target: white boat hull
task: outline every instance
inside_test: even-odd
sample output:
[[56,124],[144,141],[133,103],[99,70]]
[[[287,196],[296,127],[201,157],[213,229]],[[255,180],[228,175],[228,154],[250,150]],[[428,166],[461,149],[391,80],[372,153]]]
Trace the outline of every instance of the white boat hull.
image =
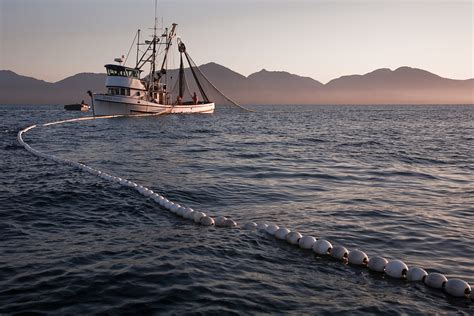
[[158,113],[167,110],[174,114],[182,113],[186,114],[191,113],[213,113],[216,105],[212,103],[185,105],[165,105],[153,102],[146,101],[131,97],[121,96],[115,96],[99,94],[95,94],[93,97],[93,103],[94,111],[96,116],[123,115],[133,115]]

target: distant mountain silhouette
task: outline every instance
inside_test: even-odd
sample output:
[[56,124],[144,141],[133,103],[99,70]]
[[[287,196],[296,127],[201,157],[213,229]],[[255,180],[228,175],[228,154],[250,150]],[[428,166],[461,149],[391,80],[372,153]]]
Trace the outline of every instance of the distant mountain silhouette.
[[280,71],[268,71],[264,69],[260,71],[252,74],[248,78],[253,82],[256,87],[263,89],[292,89],[305,90],[318,89],[323,87],[323,84],[311,78],[307,77],[303,77],[286,72]]
[[[210,63],[199,66],[201,70],[212,83],[220,90],[242,104],[474,104],[474,79],[462,80],[447,79],[421,69],[406,67],[401,67],[393,71],[385,68],[376,70],[363,75],[355,75],[343,76],[323,84],[311,78],[298,76],[287,72],[262,70],[246,77],[221,65],[214,63]],[[0,104],[62,104],[78,102],[83,99],[88,101],[87,90],[101,92],[105,91],[105,74],[85,73],[80,73],[57,82],[51,83],[29,77],[19,75],[9,70],[0,70]],[[172,77],[170,81],[171,90],[174,86],[177,76],[177,70],[171,70],[167,73]],[[189,83],[190,89],[196,91],[197,87],[192,83],[192,73],[186,68],[186,73]]]
[[354,103],[367,103],[385,104],[389,103],[404,104],[470,104],[474,103],[474,80],[456,80],[444,78],[424,70],[407,67],[401,67],[393,71],[389,69],[379,69],[364,75],[358,75],[344,76],[326,83],[327,93],[325,96],[330,103],[353,103],[347,101],[354,100]]
[[81,73],[62,80],[55,83],[51,83],[29,77],[19,75],[11,71],[0,70],[0,104],[63,104],[80,102],[89,98],[85,92],[91,89],[95,91],[105,91],[105,74]]

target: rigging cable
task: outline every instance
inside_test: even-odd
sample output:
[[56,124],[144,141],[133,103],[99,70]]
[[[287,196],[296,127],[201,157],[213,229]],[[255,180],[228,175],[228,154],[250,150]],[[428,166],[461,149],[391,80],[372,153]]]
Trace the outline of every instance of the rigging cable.
[[[201,75],[216,91],[228,101],[232,104],[246,111],[251,112],[256,112],[255,110],[249,109],[239,104],[229,97],[227,96],[214,85],[204,74],[199,68],[198,66],[194,67],[191,66],[191,62],[190,65],[190,66],[193,73],[194,74],[193,68],[196,68]],[[189,63],[190,60],[192,63],[192,64],[196,65],[192,59],[187,52],[185,53]]]
[[137,31],[131,45],[127,54],[124,62],[123,63],[124,67],[127,61],[133,46],[134,46],[135,41],[139,33],[139,31]]

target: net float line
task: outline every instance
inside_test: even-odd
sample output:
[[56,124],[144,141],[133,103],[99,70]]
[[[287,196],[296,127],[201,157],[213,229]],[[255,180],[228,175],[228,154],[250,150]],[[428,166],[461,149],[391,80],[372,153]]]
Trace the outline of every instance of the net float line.
[[[262,231],[269,235],[298,247],[305,251],[311,251],[320,256],[329,256],[343,263],[367,268],[371,271],[385,274],[390,277],[405,280],[409,282],[421,282],[430,288],[439,289],[448,294],[455,297],[463,297],[474,301],[474,292],[471,287],[466,281],[456,278],[449,279],[443,274],[434,272],[430,273],[418,266],[408,267],[402,260],[388,260],[383,257],[377,256],[369,258],[367,254],[359,249],[349,250],[341,245],[333,246],[330,241],[302,234],[274,224],[247,222],[241,227],[244,229]],[[23,140],[23,134],[39,126],[32,125],[19,131],[17,135],[18,142],[28,151],[34,155],[60,163],[68,165],[74,168],[98,177],[106,181],[135,190],[140,194],[152,200],[161,207],[183,218],[204,226],[210,226],[234,228],[241,228],[236,221],[222,216],[215,218],[205,213],[179,204],[172,201],[148,188],[126,179],[115,176],[82,163],[72,161],[38,151],[32,147]],[[114,116],[85,117],[56,121],[39,125],[45,127],[54,125],[98,119],[105,119],[123,117],[127,115],[112,115]],[[161,112],[152,114],[140,114],[136,117],[165,115],[170,111],[166,110]]]
[[285,227],[280,227],[275,224],[248,222],[243,227],[244,229],[260,231],[279,240],[285,241],[291,245],[296,245],[304,251],[312,251],[317,255],[331,257],[342,262],[342,263],[366,268],[373,272],[384,274],[392,278],[401,279],[410,282],[421,282],[430,288],[439,289],[452,296],[469,299],[474,302],[474,292],[468,282],[461,279],[455,278],[448,279],[445,275],[435,272],[429,273],[421,267],[416,266],[408,267],[402,260],[388,260],[383,257],[377,256],[371,258],[364,252],[358,249],[349,250],[341,245],[333,246],[331,242],[322,238],[318,240],[315,236],[303,235],[296,231],[292,231]]

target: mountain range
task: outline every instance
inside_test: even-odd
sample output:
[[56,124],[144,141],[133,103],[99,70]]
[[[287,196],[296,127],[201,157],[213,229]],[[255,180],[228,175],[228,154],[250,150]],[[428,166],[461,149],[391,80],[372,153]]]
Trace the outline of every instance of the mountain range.
[[[303,104],[474,104],[474,79],[456,80],[445,78],[421,69],[406,67],[401,67],[395,70],[385,69],[379,69],[363,75],[355,75],[343,76],[324,84],[308,77],[304,77],[281,71],[268,71],[264,69],[246,77],[221,65],[214,63],[208,63],[199,67],[209,80],[221,91],[236,101],[242,104],[283,104],[288,105]],[[89,99],[85,91],[105,92],[105,74],[97,73],[80,73],[54,83],[20,75],[8,70],[0,70],[0,104],[62,104],[73,103]]]

